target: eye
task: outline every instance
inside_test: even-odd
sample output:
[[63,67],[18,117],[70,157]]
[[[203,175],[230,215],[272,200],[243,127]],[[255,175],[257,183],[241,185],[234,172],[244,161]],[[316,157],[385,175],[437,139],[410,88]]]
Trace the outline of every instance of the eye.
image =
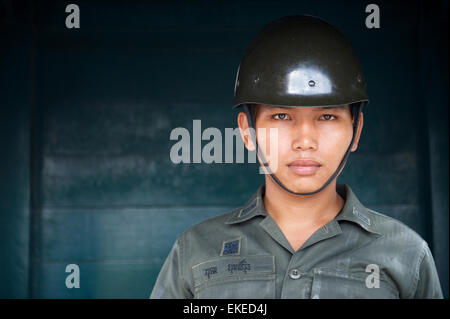
[[279,114],[274,114],[272,117],[273,119],[278,120],[287,120],[288,118],[288,114],[284,113],[277,113]]
[[319,118],[326,121],[328,121],[336,119],[336,116],[329,114],[324,114]]

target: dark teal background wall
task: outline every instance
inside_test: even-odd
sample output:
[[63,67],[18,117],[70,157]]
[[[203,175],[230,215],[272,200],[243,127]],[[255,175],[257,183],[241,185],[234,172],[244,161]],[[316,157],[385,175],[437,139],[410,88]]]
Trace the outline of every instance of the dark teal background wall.
[[[243,204],[263,181],[255,164],[173,164],[170,160],[170,131],[176,127],[186,127],[192,132],[192,119],[202,119],[202,128],[217,127],[223,132],[226,127],[236,127],[236,112],[231,110],[236,69],[249,41],[264,24],[283,15],[310,14],[322,17],[342,30],[355,46],[366,74],[370,103],[365,110],[365,125],[358,152],[353,155],[339,181],[350,184],[365,205],[404,222],[426,239],[434,255],[444,292],[448,296],[448,1],[377,1],[381,11],[381,29],[367,29],[364,23],[366,2],[362,1],[85,1],[3,1],[0,6],[0,298],[148,298],[164,259],[177,236],[191,225]],[[65,6],[72,2],[79,5],[81,12],[81,29],[65,28]],[[81,274],[79,290],[65,287],[67,264],[79,264]]]

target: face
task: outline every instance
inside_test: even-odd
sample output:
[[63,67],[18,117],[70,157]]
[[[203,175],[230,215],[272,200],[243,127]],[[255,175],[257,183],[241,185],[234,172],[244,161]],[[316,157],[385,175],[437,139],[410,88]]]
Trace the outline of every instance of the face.
[[[350,144],[353,132],[353,122],[349,105],[345,106],[329,108],[317,107],[297,107],[287,108],[259,105],[256,117],[255,126],[258,137],[258,143],[266,157],[269,165],[276,151],[276,158],[277,162],[275,174],[286,187],[295,192],[312,192],[322,187],[325,183],[337,169]],[[247,129],[245,113],[241,113],[238,118],[240,129]],[[362,115],[352,151],[356,150],[362,126]],[[251,150],[252,144],[248,136],[243,140]],[[277,135],[270,134],[270,128],[276,128]],[[260,131],[266,132],[260,135]]]

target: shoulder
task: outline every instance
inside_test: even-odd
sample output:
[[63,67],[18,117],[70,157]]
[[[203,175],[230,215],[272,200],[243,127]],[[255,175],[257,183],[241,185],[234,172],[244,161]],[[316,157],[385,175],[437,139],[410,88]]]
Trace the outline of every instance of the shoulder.
[[414,260],[419,261],[428,248],[427,242],[413,229],[401,221],[389,216],[371,209],[367,209],[366,213],[373,222],[374,228],[380,236],[377,240],[378,244],[381,244],[386,247],[392,252],[396,252],[398,257],[404,256],[408,258],[412,261]]
[[249,228],[252,229],[253,222],[242,223],[258,215],[263,215],[261,196],[263,189],[261,186],[248,201],[243,205],[214,217],[206,219],[190,227],[178,237],[177,242],[186,257],[186,262],[192,261],[193,263],[202,260],[207,260],[219,256],[227,245],[233,243],[237,243],[244,242]]
[[178,238],[178,242],[194,242],[207,244],[213,242],[220,237],[226,236],[227,230],[231,227],[227,223],[227,221],[241,211],[241,207],[229,211],[221,214],[217,216],[206,219],[202,221],[191,226],[182,233]]
[[373,233],[379,234],[381,238],[407,238],[418,245],[422,245],[424,241],[418,233],[403,222],[384,213],[379,212],[369,208],[362,203],[360,201],[349,185],[341,184],[337,186],[338,193],[346,200],[341,219],[345,219],[353,221],[359,224],[363,228]]
[[372,220],[377,231],[381,235],[387,237],[396,236],[394,237],[402,236],[406,236],[415,242],[422,244],[424,240],[417,232],[403,222],[397,219],[380,212],[370,209],[366,208],[366,213],[370,218]]
[[[235,227],[227,223],[230,218],[240,211],[240,209],[234,209],[234,210],[224,213],[215,217],[209,218],[190,227],[179,236],[176,242],[178,249],[182,267],[185,274],[189,274],[197,265],[214,260],[220,257],[227,245],[233,245],[233,248],[239,250],[245,238],[245,232],[239,227]],[[191,277],[189,280],[193,280]]]
[[[397,285],[402,288],[402,296],[406,298],[411,298],[416,292],[418,285],[423,285],[422,281],[427,281],[434,290],[429,294],[433,293],[436,296],[441,296],[438,291],[439,285],[433,258],[429,247],[426,241],[414,230],[401,221],[378,212],[371,210],[367,210],[367,214],[371,216],[377,229],[381,236],[374,242],[373,252],[379,252],[379,260],[382,260],[389,265],[389,273],[393,278],[397,278]],[[422,293],[425,288],[421,287],[418,293]],[[384,248],[377,251],[376,247]]]

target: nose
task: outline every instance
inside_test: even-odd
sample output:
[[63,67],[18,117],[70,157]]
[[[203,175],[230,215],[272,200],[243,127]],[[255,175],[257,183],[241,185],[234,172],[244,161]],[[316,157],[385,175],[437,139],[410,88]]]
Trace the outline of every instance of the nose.
[[292,145],[293,150],[299,150],[303,151],[312,150],[316,150],[318,146],[316,136],[316,132],[315,128],[313,124],[306,121],[298,122],[295,126],[293,134],[294,134],[294,137]]

